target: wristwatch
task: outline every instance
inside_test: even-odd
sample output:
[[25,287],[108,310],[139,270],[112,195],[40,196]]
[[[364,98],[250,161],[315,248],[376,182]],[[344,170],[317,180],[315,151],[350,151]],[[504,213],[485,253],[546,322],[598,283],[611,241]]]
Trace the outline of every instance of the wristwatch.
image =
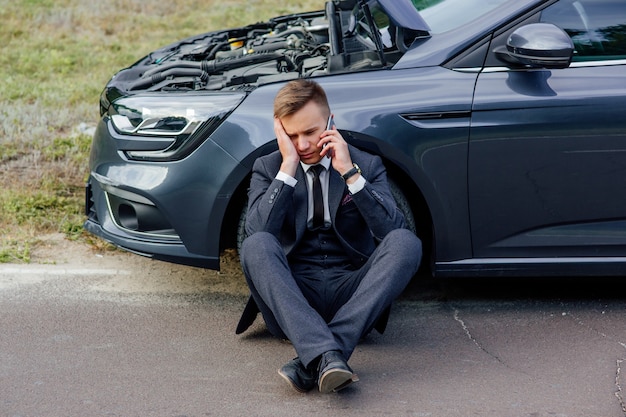
[[344,181],[347,181],[349,178],[358,173],[360,174],[361,173],[361,169],[359,167],[356,163],[353,163],[353,168],[352,168],[347,172],[341,176]]

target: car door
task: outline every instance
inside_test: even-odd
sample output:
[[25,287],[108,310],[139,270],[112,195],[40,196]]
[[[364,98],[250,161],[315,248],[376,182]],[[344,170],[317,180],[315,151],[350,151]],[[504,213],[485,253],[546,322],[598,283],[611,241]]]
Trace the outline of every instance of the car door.
[[[626,255],[626,2],[622,0],[561,0],[523,18],[494,36],[486,66],[478,77],[473,105],[468,163],[469,202],[473,252],[474,258],[506,258],[547,258],[612,257]],[[532,22],[553,23],[566,31],[576,47],[573,61],[567,69],[512,69],[498,59],[493,51],[504,44],[513,29]]]

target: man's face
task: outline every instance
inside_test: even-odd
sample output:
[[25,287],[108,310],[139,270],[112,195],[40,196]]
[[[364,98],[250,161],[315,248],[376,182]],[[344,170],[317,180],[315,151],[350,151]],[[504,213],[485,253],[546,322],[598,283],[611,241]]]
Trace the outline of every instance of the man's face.
[[285,131],[290,138],[298,153],[301,161],[307,164],[317,164],[321,159],[320,153],[322,149],[317,147],[317,144],[320,140],[320,136],[326,129],[328,114],[328,109],[322,109],[316,102],[311,101],[298,111],[281,119],[282,124]]

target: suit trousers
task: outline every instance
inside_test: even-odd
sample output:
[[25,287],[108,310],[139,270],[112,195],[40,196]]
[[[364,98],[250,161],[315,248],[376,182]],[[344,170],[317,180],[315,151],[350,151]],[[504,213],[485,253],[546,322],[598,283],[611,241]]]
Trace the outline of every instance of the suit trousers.
[[[379,317],[402,292],[417,271],[421,260],[421,241],[411,232],[405,229],[396,229],[387,235],[362,267],[355,270],[337,270],[327,271],[320,267],[317,273],[310,268],[299,265],[290,265],[287,257],[277,238],[268,232],[258,232],[248,237],[242,244],[241,261],[244,273],[252,295],[262,314],[268,330],[277,337],[283,337],[290,340],[303,364],[307,365],[324,352],[331,350],[340,350],[348,361],[360,339],[370,331]],[[324,301],[324,294],[330,298]],[[319,284],[312,285],[317,280]]]

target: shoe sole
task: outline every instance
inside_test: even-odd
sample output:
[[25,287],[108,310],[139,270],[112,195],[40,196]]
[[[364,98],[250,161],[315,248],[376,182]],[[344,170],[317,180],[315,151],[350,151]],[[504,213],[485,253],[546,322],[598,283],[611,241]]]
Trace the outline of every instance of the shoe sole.
[[344,388],[353,382],[353,376],[352,372],[346,370],[340,369],[332,369],[327,371],[320,377],[319,384],[319,392],[325,393],[336,392]]
[[293,380],[290,379],[287,375],[282,372],[282,370],[278,370],[278,374],[286,381],[288,382],[291,387],[295,390],[300,393],[304,393],[308,392],[308,391],[299,387],[295,384]]

